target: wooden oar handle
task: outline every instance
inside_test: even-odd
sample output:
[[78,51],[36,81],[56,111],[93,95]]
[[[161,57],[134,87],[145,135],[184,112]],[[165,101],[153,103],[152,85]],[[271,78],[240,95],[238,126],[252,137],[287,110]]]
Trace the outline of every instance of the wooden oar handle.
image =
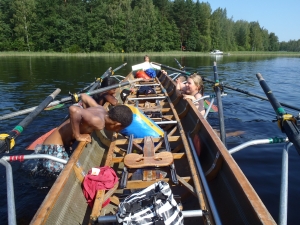
[[50,96],[54,99],[61,91],[61,89],[57,88],[53,93],[48,96]]

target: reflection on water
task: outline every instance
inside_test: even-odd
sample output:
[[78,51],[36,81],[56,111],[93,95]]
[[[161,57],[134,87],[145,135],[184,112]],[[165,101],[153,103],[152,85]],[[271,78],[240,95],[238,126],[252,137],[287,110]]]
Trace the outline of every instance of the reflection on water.
[[[99,77],[110,67],[115,68],[126,62],[129,64],[115,73],[126,76],[131,69],[131,65],[143,62],[143,57],[122,55],[118,57],[1,57],[0,64],[0,93],[2,97],[0,112],[1,115],[38,105],[42,101],[57,88],[62,88],[61,92],[57,99],[68,96],[69,91],[73,93],[85,87]],[[176,59],[190,72],[198,71],[202,76],[213,80],[213,62],[217,61],[219,80],[225,84],[265,97],[256,77],[256,73],[261,73],[275,96],[281,102],[299,107],[298,77],[300,73],[300,57],[244,56],[219,56],[183,57],[177,56]],[[229,95],[222,98],[223,102],[226,130],[230,132],[240,131],[238,136],[232,136],[227,138],[228,149],[250,140],[285,136],[278,128],[276,123],[272,122],[275,118],[274,110],[268,102],[225,88],[225,92]],[[283,144],[275,144],[249,147],[232,155],[239,165],[276,221],[278,220],[281,165],[281,157]],[[18,220],[18,224],[28,224],[30,220],[41,203],[53,183],[53,178],[45,176],[33,176],[27,171],[22,169],[20,161],[12,163],[14,178],[14,187]],[[33,140],[60,124],[67,113],[68,105],[63,108],[42,112],[23,132],[16,141],[16,145],[11,154],[27,154],[32,153],[24,150]],[[300,157],[292,147],[289,154],[289,189],[288,210],[289,224],[297,224],[300,219],[300,215],[297,210],[300,206],[300,197],[297,190],[300,185]],[[1,165],[0,170],[0,197],[2,201],[0,213],[0,220],[5,224],[7,220],[6,197],[6,187],[5,170]],[[0,133],[7,133],[26,116],[19,116],[8,120],[1,121]],[[177,64],[173,57],[152,56],[151,61],[178,68]],[[210,114],[208,119],[215,126],[219,123],[216,114]],[[212,94],[212,84],[205,83],[205,94]],[[300,112],[285,108],[287,112],[294,115]]]

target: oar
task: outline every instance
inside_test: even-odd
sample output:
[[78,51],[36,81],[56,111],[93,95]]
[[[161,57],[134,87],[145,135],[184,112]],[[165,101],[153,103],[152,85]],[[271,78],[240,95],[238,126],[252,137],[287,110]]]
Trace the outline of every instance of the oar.
[[177,72],[190,76],[188,75],[192,75],[193,74],[188,72],[181,70],[165,65],[154,62],[150,62],[153,64],[167,69]]
[[110,67],[110,69],[109,67],[102,76],[96,80],[94,84],[90,87],[89,91],[91,91],[95,90],[102,81],[103,79],[111,75],[111,71],[112,67]]
[[286,113],[285,111],[275,97],[262,76],[260,73],[257,73],[256,76],[262,88],[266,95],[274,110],[277,115],[278,123],[279,128],[280,127],[281,131],[285,133],[288,137],[289,141],[293,143],[300,156],[300,132],[297,126],[297,120],[291,115]]
[[93,86],[89,89],[89,92],[93,90],[101,83],[103,79],[111,75],[114,75],[115,72],[122,68],[126,65],[128,64],[126,63],[123,64],[113,70],[110,69],[112,69],[111,67],[99,78],[97,80]]
[[219,120],[220,132],[220,137],[225,146],[226,146],[226,136],[224,120],[223,108],[222,104],[221,95],[221,90],[219,84],[219,78],[218,76],[216,63],[215,61],[213,66],[214,76],[214,81],[215,79],[214,88],[215,92],[217,101],[218,109]]
[[[250,96],[251,96],[264,100],[269,101],[268,98],[257,95],[244,90],[238,88],[234,88],[234,87],[228,85],[222,84],[222,86],[232,90],[234,90],[238,92],[246,94]],[[289,108],[292,109],[299,111],[300,111],[300,108],[280,102],[279,102],[281,105]],[[203,80],[209,82],[209,83],[213,83],[215,82],[211,80],[206,78],[203,78]]]
[[184,68],[175,57],[174,59],[178,65],[180,69],[180,70],[184,70]]
[[15,140],[23,131],[33,120],[55,97],[59,94],[61,90],[57,89],[50,95],[25,118],[11,131],[7,134],[1,134],[0,137],[0,153],[2,153],[5,151],[7,152],[13,148],[15,144]]
[[112,71],[112,75],[114,75],[115,72],[127,65],[127,63],[125,63],[116,68]]

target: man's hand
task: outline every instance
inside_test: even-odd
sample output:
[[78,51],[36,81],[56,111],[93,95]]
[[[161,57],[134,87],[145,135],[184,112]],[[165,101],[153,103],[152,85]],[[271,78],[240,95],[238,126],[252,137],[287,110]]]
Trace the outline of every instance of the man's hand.
[[91,142],[91,136],[88,134],[79,134],[76,138],[77,141],[82,142],[80,141],[87,142]]

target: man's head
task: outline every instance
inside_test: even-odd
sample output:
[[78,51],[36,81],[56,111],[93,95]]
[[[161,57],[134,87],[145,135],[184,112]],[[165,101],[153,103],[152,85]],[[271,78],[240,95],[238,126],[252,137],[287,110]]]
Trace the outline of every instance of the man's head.
[[109,130],[117,131],[117,132],[125,128],[131,124],[133,119],[133,114],[129,107],[128,107],[125,105],[119,105],[115,106],[108,111],[108,115],[110,119],[111,119],[113,123],[106,124],[105,128],[106,127]]

